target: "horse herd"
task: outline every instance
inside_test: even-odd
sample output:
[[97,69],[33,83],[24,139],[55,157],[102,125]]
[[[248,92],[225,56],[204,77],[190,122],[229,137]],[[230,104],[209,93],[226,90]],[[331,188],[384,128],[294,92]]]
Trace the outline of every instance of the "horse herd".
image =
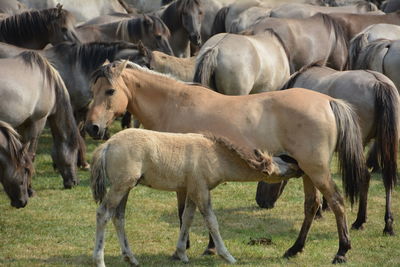
[[[345,263],[347,251],[351,248],[343,199],[331,177],[330,162],[337,151],[344,192],[352,205],[359,199],[357,219],[352,225],[352,229],[362,229],[367,217],[367,203],[370,174],[368,168],[381,171],[386,194],[386,202],[384,234],[394,235],[391,201],[397,178],[397,153],[399,140],[400,34],[400,5],[395,1],[316,1],[306,4],[299,1],[276,4],[272,1],[247,0],[221,4],[218,0],[130,1],[65,1],[65,7],[51,1],[6,0],[0,6],[0,179],[13,207],[23,208],[34,193],[32,186],[33,164],[40,134],[47,124],[53,136],[52,158],[54,167],[61,173],[64,188],[71,188],[79,183],[77,168],[91,169],[91,186],[94,198],[99,203],[94,258],[97,266],[104,266],[104,236],[106,223],[113,218],[124,259],[136,267],[138,262],[128,245],[124,227],[125,208],[130,190],[138,184],[177,193],[180,233],[174,257],[184,262],[189,261],[185,250],[190,246],[189,232],[196,206],[203,216],[210,233],[206,254],[218,254],[230,264],[236,261],[226,248],[219,232],[216,217],[211,207],[210,190],[227,181],[258,181],[256,201],[261,208],[272,208],[284,189],[289,178],[302,176],[305,196],[305,216],[298,238],[283,256],[292,257],[302,251],[314,217],[320,213],[321,191],[325,206],[330,207],[336,218],[340,246],[332,263]],[[109,139],[108,126],[118,117],[123,116],[122,127],[130,126],[131,116],[146,129],[129,129],[116,134],[95,150],[91,167],[86,161],[85,132],[95,139]],[[369,156],[364,158],[364,148],[369,145]],[[105,189],[109,180],[110,190]]]

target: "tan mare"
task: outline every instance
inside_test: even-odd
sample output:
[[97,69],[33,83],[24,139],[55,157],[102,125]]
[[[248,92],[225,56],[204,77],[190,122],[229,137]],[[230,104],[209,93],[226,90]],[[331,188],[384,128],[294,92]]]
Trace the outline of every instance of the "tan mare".
[[[287,155],[296,160],[305,174],[303,178],[305,197],[305,216],[299,236],[294,245],[285,253],[285,257],[291,257],[303,250],[307,235],[320,202],[318,190],[325,196],[336,217],[339,239],[339,249],[333,261],[337,263],[346,261],[345,254],[351,248],[350,243],[343,200],[331,177],[329,167],[334,151],[338,151],[346,195],[350,197],[352,204],[359,193],[359,185],[365,180],[368,173],[364,160],[361,136],[356,117],[350,107],[341,100],[337,100],[322,94],[303,89],[298,89],[241,96],[231,96],[223,95],[198,85],[189,85],[141,67],[133,63],[125,62],[105,65],[93,74],[92,89],[94,98],[87,116],[86,129],[93,138],[102,138],[106,129],[117,116],[128,110],[148,129],[168,132],[202,132],[206,131],[218,136],[224,136],[240,147],[255,147],[275,155]],[[177,192],[179,213],[183,214],[186,191]]]
[[[227,140],[223,138],[207,137],[200,134],[185,134],[167,133],[138,129],[127,129],[115,135],[95,151],[91,179],[91,186],[95,201],[101,203],[97,211],[96,242],[94,248],[94,259],[97,266],[104,266],[104,240],[106,223],[112,217],[120,243],[122,253],[125,259],[134,266],[139,264],[129,247],[124,227],[124,215],[128,195],[131,189],[139,184],[166,191],[187,191],[181,228],[174,257],[184,262],[189,262],[186,252],[186,246],[190,227],[197,207],[203,216],[207,226],[215,242],[217,253],[229,263],[237,262],[226,248],[220,234],[217,219],[212,209],[210,191],[223,182],[232,181],[278,181],[302,175],[296,164],[287,163],[278,157],[265,156],[259,150],[239,149]],[[110,180],[111,188],[107,194],[106,190],[106,180]]]

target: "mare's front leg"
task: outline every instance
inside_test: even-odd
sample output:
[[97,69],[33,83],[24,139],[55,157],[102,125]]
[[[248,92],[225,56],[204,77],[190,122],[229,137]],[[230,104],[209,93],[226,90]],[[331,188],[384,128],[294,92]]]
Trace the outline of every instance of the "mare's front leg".
[[306,239],[311,226],[315,215],[320,205],[320,200],[319,193],[316,189],[311,180],[307,175],[303,175],[303,182],[305,198],[304,207],[304,213],[305,217],[298,237],[293,246],[286,251],[284,255],[287,258],[295,256],[298,253],[303,251],[305,244]]
[[129,192],[122,198],[122,199],[116,210],[116,211],[113,217],[113,223],[117,232],[118,238],[120,243],[121,251],[123,257],[125,261],[130,263],[131,266],[138,266],[139,264],[131,250],[128,243],[125,230],[125,211],[127,200],[128,200]]
[[216,250],[218,255],[219,255],[228,262],[232,264],[236,262],[235,258],[231,255],[225,246],[222,238],[219,231],[219,226],[215,215],[212,209],[210,193],[207,188],[202,189],[198,189],[195,193],[189,195],[188,198],[190,197],[196,204],[204,218],[208,229],[215,243]]
[[96,237],[94,249],[93,256],[94,261],[97,267],[105,267],[104,258],[104,249],[105,229],[106,225],[110,219],[110,218],[114,216],[116,209],[119,205],[124,196],[127,195],[127,192],[119,192],[111,188],[97,210],[96,217]]

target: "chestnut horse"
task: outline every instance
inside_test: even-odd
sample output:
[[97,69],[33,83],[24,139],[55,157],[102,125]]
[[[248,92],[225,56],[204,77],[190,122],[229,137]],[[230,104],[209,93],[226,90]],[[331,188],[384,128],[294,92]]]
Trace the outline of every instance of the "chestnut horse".
[[[283,88],[302,87],[307,88],[336,98],[345,100],[352,105],[357,113],[363,138],[364,145],[368,145],[373,138],[375,142],[373,147],[370,151],[370,157],[367,162],[368,164],[371,159],[379,159],[379,164],[382,169],[383,182],[385,187],[386,195],[386,201],[385,224],[384,233],[390,235],[394,235],[393,224],[393,217],[391,209],[391,195],[397,179],[397,153],[399,134],[399,114],[400,106],[399,95],[396,87],[390,79],[380,73],[373,71],[358,70],[348,71],[336,71],[327,67],[323,67],[310,65],[292,75],[290,79]],[[257,203],[262,207],[273,207],[273,204],[279,196],[282,191],[285,184],[280,185],[260,184],[257,190]],[[367,198],[369,182],[362,185],[358,216],[352,227],[355,229],[361,229],[366,221],[367,213]]]
[[26,206],[29,197],[28,186],[30,184],[33,168],[31,157],[27,151],[28,145],[24,145],[21,143],[19,134],[15,131],[11,125],[0,120],[0,181],[4,188],[4,189],[11,201],[11,206],[18,208],[22,208]]
[[[359,193],[359,186],[369,174],[365,165],[360,130],[355,115],[349,106],[343,102],[322,94],[303,89],[297,89],[240,96],[231,96],[223,95],[198,85],[192,85],[181,82],[125,61],[126,62],[104,65],[93,74],[92,89],[94,98],[87,116],[86,127],[89,134],[95,138],[103,137],[106,129],[116,117],[128,110],[143,124],[144,128],[160,131],[181,132],[210,132],[215,135],[224,136],[240,147],[255,147],[275,155],[286,155],[296,160],[304,173],[303,179],[305,196],[305,216],[301,230],[295,244],[285,253],[285,257],[291,257],[303,250],[307,235],[319,205],[318,189],[325,196],[336,217],[339,239],[339,249],[333,261],[335,263],[346,261],[345,254],[351,248],[349,238],[343,200],[331,177],[329,169],[331,159],[335,150],[339,152],[343,182],[346,194],[353,204]],[[181,218],[184,208],[187,190],[177,192],[179,213]]]

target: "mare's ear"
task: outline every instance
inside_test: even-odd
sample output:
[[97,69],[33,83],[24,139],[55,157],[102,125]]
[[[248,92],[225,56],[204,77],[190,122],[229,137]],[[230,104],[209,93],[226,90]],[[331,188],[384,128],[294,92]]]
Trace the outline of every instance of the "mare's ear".
[[117,66],[116,67],[114,72],[117,78],[118,77],[122,74],[123,71],[126,67],[128,63],[128,60],[123,61],[122,63]]
[[146,25],[152,25],[153,24],[153,20],[148,16],[145,14],[143,16],[145,26]]
[[107,58],[102,65],[103,66],[107,65],[111,63]]
[[138,43],[138,45],[137,43],[139,53],[144,56],[148,57],[149,56],[149,52],[147,48],[144,45],[140,39]]
[[63,5],[59,3],[56,5],[57,11],[58,16],[61,16],[62,12]]

